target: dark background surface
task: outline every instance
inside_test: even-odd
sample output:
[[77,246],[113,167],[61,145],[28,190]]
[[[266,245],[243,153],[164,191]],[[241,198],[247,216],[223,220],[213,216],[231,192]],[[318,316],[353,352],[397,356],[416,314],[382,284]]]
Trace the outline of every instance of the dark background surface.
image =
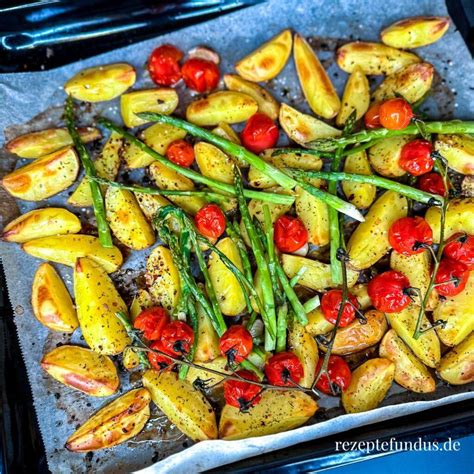
[[[52,68],[88,57],[216,16],[259,0],[194,0],[166,2],[139,0],[82,0],[70,1],[58,0],[21,2],[0,0],[0,72],[32,71]],[[405,456],[397,461],[398,469],[410,472],[431,472],[472,473],[474,466],[473,458],[474,442],[474,402],[468,401],[349,431],[343,434],[298,445],[217,469],[211,472],[252,472],[279,473],[308,472],[338,466],[349,465],[352,473],[363,469],[366,474],[382,467],[389,474],[391,458]],[[7,297],[3,271],[0,266],[0,426],[2,459],[0,465],[0,473],[16,474],[21,473],[35,474],[48,472],[25,369],[19,347],[11,309]],[[448,454],[434,453],[409,453],[417,458],[409,458],[407,453],[381,457],[380,452],[366,453],[361,452],[335,453],[335,441],[352,440],[388,440],[395,436],[397,441],[436,440],[443,441],[449,437],[460,440],[465,455],[452,459],[463,460],[466,464],[454,463],[447,467],[442,464],[451,459]],[[474,50],[474,0],[447,0],[448,10],[473,54]],[[371,460],[355,465],[354,461]],[[134,30],[129,30],[132,21]]]

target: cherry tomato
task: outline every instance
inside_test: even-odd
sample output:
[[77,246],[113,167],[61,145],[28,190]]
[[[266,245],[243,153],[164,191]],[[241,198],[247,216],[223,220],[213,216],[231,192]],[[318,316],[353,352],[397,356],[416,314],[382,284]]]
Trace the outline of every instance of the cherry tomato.
[[418,178],[417,183],[417,187],[421,190],[429,193],[436,194],[442,196],[446,196],[446,189],[444,184],[443,179],[440,174],[433,172],[422,175]]
[[200,93],[208,92],[216,88],[220,78],[220,74],[218,66],[212,61],[194,57],[187,60],[182,67],[182,75],[187,87]]
[[[246,411],[251,407],[256,405],[260,401],[262,390],[260,386],[243,381],[245,380],[240,381],[234,380],[224,380],[224,397],[227,404],[238,408],[242,411]],[[240,370],[235,374],[245,379],[257,382],[258,378],[254,373],[247,370]]]
[[134,321],[134,328],[139,329],[147,340],[152,341],[160,339],[163,329],[169,322],[169,317],[165,309],[161,307],[152,307],[141,312]]
[[[158,370],[162,370],[174,363],[172,360],[164,355],[151,352],[148,352],[148,359],[153,368]],[[150,349],[156,350],[167,353],[163,346],[162,342],[159,340],[154,342],[150,345]],[[172,355],[174,354],[169,354]]]
[[270,384],[280,386],[293,386],[300,381],[304,374],[304,370],[300,360],[293,352],[281,352],[272,356],[267,362],[264,369],[267,378]]
[[194,331],[189,325],[182,321],[174,320],[166,325],[163,329],[160,341],[164,351],[170,355],[177,357],[188,354],[194,341]]
[[435,279],[436,287],[436,291],[443,296],[454,296],[462,292],[466,286],[469,276],[469,269],[465,264],[450,258],[443,258],[440,263]]
[[277,219],[274,225],[274,238],[277,248],[282,252],[291,253],[297,251],[308,242],[308,233],[303,223],[299,218],[286,215],[283,215]]
[[[329,358],[327,370],[327,374],[323,373],[316,384],[316,388],[329,395],[332,395],[341,391],[345,391],[349,385],[351,380],[351,371],[348,364],[342,357],[335,355],[331,355]],[[320,358],[316,368],[316,376],[320,372],[323,362],[323,358]]]
[[244,327],[240,325],[233,325],[221,336],[219,346],[222,355],[226,357],[230,365],[239,364],[250,354],[253,346],[253,338],[249,331]]
[[364,121],[366,128],[370,129],[379,128],[381,127],[380,118],[380,105],[382,104],[375,104],[369,108],[364,117]]
[[388,235],[390,244],[396,252],[400,253],[407,256],[422,253],[426,247],[432,245],[433,241],[433,237],[432,230],[427,221],[420,217],[404,217],[394,222],[390,228]]
[[249,150],[255,153],[259,153],[268,148],[274,147],[278,141],[279,135],[278,127],[276,125],[266,114],[260,113],[256,113],[249,118],[242,132],[241,136],[243,145]]
[[194,152],[192,145],[185,141],[180,139],[172,142],[168,147],[166,152],[166,156],[170,161],[183,167],[187,167],[191,166],[194,161],[195,157]]
[[387,313],[393,313],[401,311],[409,305],[411,300],[409,292],[410,284],[406,276],[399,272],[390,270],[376,276],[368,283],[368,294],[374,307],[378,310]]
[[384,128],[392,130],[401,130],[406,128],[409,124],[414,115],[410,104],[401,98],[393,98],[395,99],[390,99],[384,102],[380,105],[380,123]]
[[197,212],[194,219],[197,230],[203,235],[209,238],[216,239],[220,237],[224,233],[226,226],[226,219],[224,214],[220,207],[215,204],[207,204]]
[[422,139],[415,139],[405,144],[401,151],[399,162],[400,167],[409,173],[414,176],[419,176],[427,173],[431,171],[434,164],[434,160],[431,156],[431,152],[433,151],[433,145],[429,141]]
[[[322,296],[321,303],[321,310],[326,320],[335,325],[336,323],[339,311],[342,301],[342,290],[333,289],[327,292]],[[354,295],[348,294],[349,301],[345,303],[339,323],[338,327],[344,327],[351,323],[355,318],[356,311],[359,307],[358,301]]]
[[181,74],[179,62],[183,58],[183,53],[173,45],[166,44],[155,49],[150,56],[147,67],[151,78],[156,84],[163,86],[171,86],[177,83],[181,78]]
[[474,269],[474,236],[463,233],[457,233],[450,238],[446,244],[444,250],[444,255],[456,261],[458,261],[466,265],[470,269]]

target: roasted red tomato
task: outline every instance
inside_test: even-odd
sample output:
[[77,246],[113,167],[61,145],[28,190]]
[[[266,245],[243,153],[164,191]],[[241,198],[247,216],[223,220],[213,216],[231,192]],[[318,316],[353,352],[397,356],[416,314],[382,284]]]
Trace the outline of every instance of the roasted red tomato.
[[423,139],[415,139],[405,144],[401,151],[399,162],[400,167],[412,175],[417,176],[423,175],[431,171],[434,165],[434,160],[431,156],[433,149],[432,143]]
[[182,321],[176,320],[167,324],[163,329],[160,342],[164,352],[176,357],[187,355],[190,351],[194,341],[194,331],[189,325]]
[[380,123],[384,128],[392,130],[401,130],[406,128],[409,124],[414,115],[410,104],[402,98],[392,98],[380,104]]
[[172,142],[168,147],[166,152],[166,156],[169,160],[178,165],[184,167],[188,167],[192,165],[195,159],[194,151],[193,146],[184,140],[179,139]]
[[[242,411],[246,411],[253,406],[255,406],[260,401],[262,389],[259,385],[249,383],[244,380],[240,381],[234,380],[224,380],[224,397],[227,404],[238,408]],[[235,374],[246,380],[258,382],[258,378],[254,373],[247,370],[240,370]]]
[[417,187],[421,190],[429,193],[436,194],[442,196],[446,196],[446,188],[444,184],[443,179],[440,174],[435,172],[431,172],[423,175],[418,178],[417,183]]
[[303,223],[299,218],[286,215],[283,215],[277,219],[274,225],[274,239],[277,247],[281,252],[290,253],[297,251],[308,242],[308,233]]
[[220,78],[220,74],[218,66],[214,62],[200,58],[195,57],[187,60],[184,64],[181,71],[184,81],[189,88],[200,93],[208,92],[216,88]]
[[272,356],[267,362],[264,369],[267,378],[270,384],[280,386],[294,386],[299,383],[304,374],[304,370],[300,360],[293,352],[281,352]]
[[396,252],[400,253],[407,256],[421,253],[429,246],[433,244],[433,237],[432,230],[426,220],[420,217],[404,217],[394,222],[390,228],[388,236],[390,244]]
[[[321,301],[321,310],[326,320],[335,325],[337,320],[342,301],[342,290],[334,289],[323,294]],[[339,323],[338,327],[344,327],[351,323],[355,319],[356,311],[359,307],[359,303],[354,295],[348,294],[349,301],[345,303]]]
[[375,104],[369,108],[364,117],[364,121],[366,128],[370,129],[379,128],[381,127],[380,118],[380,104]]
[[230,365],[238,364],[245,360],[252,350],[253,346],[253,338],[249,331],[241,325],[233,325],[221,336],[219,345],[221,353],[226,357]]
[[177,48],[169,44],[165,44],[155,49],[149,58],[147,67],[151,78],[156,84],[163,86],[171,86],[177,83],[181,78],[181,72],[179,62],[183,58],[183,53]]
[[276,125],[266,114],[260,113],[255,113],[247,122],[242,132],[241,137],[243,145],[249,150],[255,153],[260,153],[266,149],[274,147],[278,141],[279,135],[278,127]]
[[[346,390],[350,383],[351,379],[351,371],[348,364],[342,357],[335,355],[331,355],[329,358],[327,370],[327,374],[323,373],[316,384],[317,389],[329,395],[337,394]],[[321,369],[323,362],[323,358],[320,358],[316,368],[316,375],[318,375]]]
[[376,276],[368,283],[368,294],[374,307],[380,311],[388,313],[393,313],[401,311],[410,304],[410,286],[409,281],[406,276],[399,272],[390,270]]
[[215,204],[207,204],[197,212],[194,219],[197,230],[203,235],[208,238],[217,239],[224,233],[226,226],[226,219],[224,214],[220,207]]
[[134,327],[143,332],[144,337],[150,341],[160,339],[163,329],[169,322],[169,316],[165,309],[161,307],[152,307],[141,312],[134,321]]
[[435,279],[436,287],[436,291],[443,296],[454,296],[462,292],[466,286],[469,276],[469,269],[465,264],[450,258],[443,258],[440,263]]
[[470,269],[474,269],[474,236],[463,233],[458,233],[450,237],[444,248],[444,255],[451,259],[462,263]]
[[[158,370],[162,370],[173,364],[173,360],[169,358],[164,355],[151,352],[148,352],[148,359],[152,367]],[[163,346],[162,342],[159,340],[154,342],[150,345],[150,349],[156,350],[167,353],[167,352]],[[174,354],[169,354],[172,355]]]

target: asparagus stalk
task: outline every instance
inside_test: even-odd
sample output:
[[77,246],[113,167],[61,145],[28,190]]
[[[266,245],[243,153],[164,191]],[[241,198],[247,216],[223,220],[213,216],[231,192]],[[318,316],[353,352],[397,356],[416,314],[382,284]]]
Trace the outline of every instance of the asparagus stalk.
[[286,350],[287,336],[287,325],[288,307],[286,303],[278,308],[277,317],[277,325],[276,348],[276,352],[281,352]]

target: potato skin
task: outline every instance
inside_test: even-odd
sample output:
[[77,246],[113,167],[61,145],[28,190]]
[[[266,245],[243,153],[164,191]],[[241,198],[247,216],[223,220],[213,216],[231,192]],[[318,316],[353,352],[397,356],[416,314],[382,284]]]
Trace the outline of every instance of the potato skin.
[[341,127],[345,124],[352,112],[356,110],[356,120],[361,119],[368,109],[370,104],[370,89],[368,80],[360,66],[356,66],[347,81],[345,87],[342,98],[341,107],[336,119],[336,124]]
[[[348,201],[355,205],[359,209],[365,209],[369,207],[375,199],[376,195],[376,186],[366,183],[353,183],[349,181],[343,181],[341,185],[344,193],[346,196]],[[367,175],[373,175],[365,150],[361,152],[347,156],[344,163],[344,172]]]
[[437,370],[441,378],[452,385],[460,385],[469,383],[474,381],[474,332],[472,332],[466,339],[443,356]]
[[465,175],[474,175],[474,139],[467,135],[438,135],[434,145],[436,151],[440,152],[443,157],[448,161],[448,166],[454,170]]
[[395,372],[395,364],[387,359],[383,358],[375,358],[367,361],[352,372],[352,378],[349,386],[342,394],[342,403],[344,408],[347,413],[357,413],[375,409],[384,399],[392,384]]
[[196,162],[202,175],[229,184],[233,184],[234,174],[234,160],[214,145],[204,142],[199,142],[194,145],[194,150]]
[[153,370],[147,370],[144,374],[142,380],[143,384],[151,393],[152,400],[177,428],[194,441],[198,441],[212,439],[216,439],[218,434],[215,413],[208,401],[201,392],[193,387],[188,381],[178,379],[177,374],[170,372],[160,372]]
[[42,368],[51,376],[60,382],[72,388],[80,391],[94,397],[104,397],[109,396],[116,392],[119,386],[119,379],[116,368],[112,361],[109,357],[99,354],[89,349],[77,346],[68,345],[64,345],[55,349],[44,355],[41,361]]
[[47,263],[41,264],[36,272],[33,280],[31,300],[33,312],[39,322],[50,329],[61,332],[70,333],[74,332],[79,325],[75,309],[72,300],[66,287],[60,277],[51,265]]
[[219,425],[219,438],[230,440],[244,439],[251,437],[268,435],[286,431],[299,427],[308,421],[318,409],[317,403],[307,394],[297,391],[279,391],[270,389],[263,392],[261,400],[258,404],[250,409],[248,413],[243,413],[237,408],[227,405],[223,407]]
[[377,173],[385,177],[394,178],[400,177],[405,175],[406,171],[399,166],[399,160],[403,146],[411,140],[410,137],[405,137],[401,136],[399,137],[385,138],[368,149],[369,160],[372,167]]
[[74,291],[77,308],[77,313],[82,333],[87,344],[95,351],[103,355],[113,355],[121,353],[131,342],[123,326],[114,313],[121,311],[127,312],[126,306],[106,272],[99,264],[88,258],[78,258],[74,268]]
[[390,329],[385,335],[380,344],[379,349],[379,353],[380,357],[390,360],[395,364],[395,373],[394,378],[397,383],[408,390],[418,393],[427,393],[434,392],[436,388],[436,382],[427,368],[413,353],[397,335],[393,329]]
[[201,305],[197,305],[198,330],[196,347],[194,355],[194,361],[199,363],[204,362],[208,362],[213,360],[220,356],[220,351],[219,344],[220,340],[208,315],[206,314]]
[[23,243],[38,238],[61,234],[73,234],[78,233],[81,229],[81,222],[76,216],[66,209],[50,207],[52,208],[36,209],[23,214],[5,226],[2,237],[6,241],[10,242]]

